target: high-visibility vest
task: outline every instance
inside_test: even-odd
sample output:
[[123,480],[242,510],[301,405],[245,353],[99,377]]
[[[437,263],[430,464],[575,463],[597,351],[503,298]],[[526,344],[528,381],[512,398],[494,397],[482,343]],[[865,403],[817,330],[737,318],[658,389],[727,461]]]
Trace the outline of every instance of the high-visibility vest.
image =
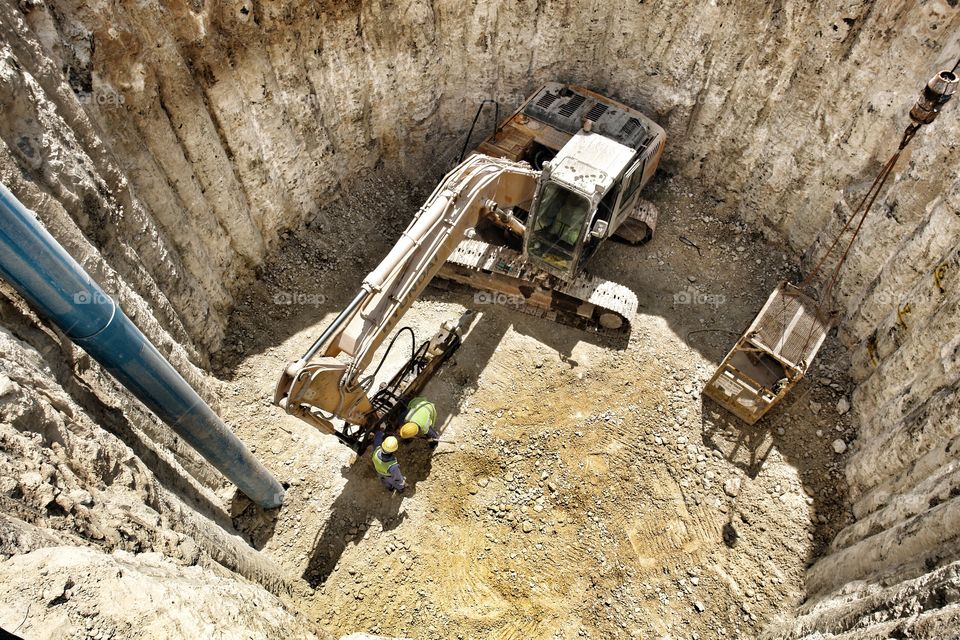
[[379,475],[388,477],[392,475],[390,470],[393,466],[399,464],[396,458],[391,456],[388,460],[382,460],[380,456],[382,449],[381,447],[377,447],[374,451],[372,458],[375,469]]
[[412,422],[418,425],[420,435],[426,435],[434,424],[437,416],[435,405],[424,397],[416,397],[409,402],[408,407],[408,412],[405,418],[405,422]]

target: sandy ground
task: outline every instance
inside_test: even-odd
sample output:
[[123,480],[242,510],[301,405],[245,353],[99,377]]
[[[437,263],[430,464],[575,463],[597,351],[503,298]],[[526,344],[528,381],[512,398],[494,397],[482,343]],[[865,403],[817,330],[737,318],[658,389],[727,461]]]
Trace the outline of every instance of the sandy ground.
[[[290,487],[286,505],[271,519],[247,509],[236,522],[255,545],[314,588],[298,606],[334,637],[360,631],[415,638],[751,638],[801,600],[805,568],[848,517],[836,439],[849,443],[856,435],[836,405],[849,389],[834,338],[829,339],[813,372],[773,414],[752,429],[737,422],[699,393],[718,362],[779,280],[792,276],[791,259],[724,214],[723,204],[699,197],[692,187],[662,174],[647,193],[662,215],[656,239],[642,248],[608,243],[591,270],[637,291],[641,306],[628,344],[617,345],[501,307],[477,304],[469,292],[429,290],[403,319],[424,340],[444,321],[476,310],[463,346],[428,388],[427,395],[438,404],[445,443],[432,454],[421,441],[404,446],[398,456],[411,488],[400,497],[383,491],[366,456],[355,462],[353,452],[269,404],[283,364],[299,356],[355,291],[363,275],[384,255],[425,194],[394,180],[369,180],[358,190],[365,195],[331,205],[301,233],[291,235],[248,292],[234,315],[227,347],[219,354],[216,372],[225,380],[224,417]],[[374,227],[368,211],[385,205],[396,209],[396,224],[387,229]],[[677,294],[690,290],[711,295],[712,304],[685,304]],[[328,242],[345,227],[356,232],[343,243]]]

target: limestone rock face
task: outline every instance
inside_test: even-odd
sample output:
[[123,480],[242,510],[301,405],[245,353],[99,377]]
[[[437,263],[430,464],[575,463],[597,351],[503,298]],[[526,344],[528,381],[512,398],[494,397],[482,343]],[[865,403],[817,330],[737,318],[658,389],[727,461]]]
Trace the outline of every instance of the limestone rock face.
[[[315,218],[359,175],[375,170],[404,174],[431,183],[454,163],[480,102],[494,99],[505,116],[541,82],[556,79],[581,83],[640,107],[668,129],[664,170],[695,179],[733,214],[781,244],[808,268],[823,255],[878,169],[894,149],[922,82],[957,59],[960,18],[952,0],[842,3],[582,0],[334,2],[80,2],[76,0],[0,0],[0,178],[104,287],[202,395],[214,403],[221,387],[205,373],[243,288],[285,231],[319,221],[336,252],[344,220]],[[960,191],[957,105],[953,105],[911,145],[840,275],[835,294],[841,340],[851,350],[857,386],[850,403],[861,432],[846,469],[856,518],[810,572],[811,599],[856,581],[920,579],[932,566],[957,556],[957,453],[960,435]],[[157,489],[157,456],[209,493],[222,481],[81,354],[53,338],[7,286],[1,284],[3,375],[0,379],[0,435],[12,453],[3,461],[0,498],[15,496],[28,520],[54,510],[86,536],[190,558],[196,555],[163,518],[182,507]],[[90,514],[92,505],[118,503],[135,495],[140,524],[128,538],[117,533],[119,522]],[[836,619],[815,607],[802,629],[832,628]],[[145,434],[143,447],[108,434],[104,425]],[[493,127],[493,108],[482,112],[474,144]],[[67,474],[72,453],[91,463]],[[410,216],[392,209],[368,212],[371,217]],[[115,472],[108,492],[101,479]]]
[[24,637],[133,637],[162,639],[174,637],[281,637],[299,640],[317,640],[310,624],[284,608],[280,600],[255,584],[237,580],[231,575],[220,575],[199,566],[184,567],[176,565],[157,553],[132,554],[123,551],[107,554],[91,548],[60,546],[41,549],[0,562],[0,590],[5,606],[0,615],[0,624],[5,629],[15,629]]

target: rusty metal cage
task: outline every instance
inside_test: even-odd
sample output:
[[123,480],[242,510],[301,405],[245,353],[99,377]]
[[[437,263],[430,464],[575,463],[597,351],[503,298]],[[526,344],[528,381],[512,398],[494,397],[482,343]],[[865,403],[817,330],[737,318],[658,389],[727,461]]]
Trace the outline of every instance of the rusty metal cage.
[[754,424],[783,399],[805,374],[820,348],[830,328],[830,322],[820,309],[818,302],[790,283],[782,283],[773,292],[750,326],[727,355],[703,390],[708,396],[749,424]]

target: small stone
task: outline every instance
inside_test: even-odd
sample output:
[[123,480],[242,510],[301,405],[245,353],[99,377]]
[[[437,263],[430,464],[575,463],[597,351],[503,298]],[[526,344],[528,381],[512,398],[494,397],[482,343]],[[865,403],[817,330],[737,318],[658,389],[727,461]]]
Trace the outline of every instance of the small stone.
[[522,529],[524,533],[529,533],[533,531],[533,524],[529,521],[524,521],[522,525]]
[[60,599],[68,599],[70,589],[74,586],[74,582],[70,578],[58,580],[50,587],[43,591],[43,599],[47,602],[48,606],[51,605]]
[[505,482],[510,483],[514,481],[515,477],[513,473],[512,472],[508,472],[504,477]]
[[484,488],[489,484],[489,480],[486,478],[481,478],[478,482],[479,487]]
[[842,397],[837,403],[836,408],[838,414],[843,415],[849,411],[851,407],[850,403],[846,397]]
[[69,492],[68,496],[73,502],[86,507],[92,506],[94,502],[90,493],[82,489],[74,489]]
[[846,451],[847,447],[846,443],[841,439],[836,439],[832,444],[833,449],[836,454],[842,454]]
[[701,613],[705,611],[705,605],[700,601],[695,601],[694,606],[695,610],[699,613]]
[[723,489],[726,494],[731,497],[737,497],[741,489],[741,481],[739,477],[735,477],[729,479],[724,482]]
[[16,392],[19,387],[19,385],[11,380],[7,375],[0,373],[0,398],[10,395]]

